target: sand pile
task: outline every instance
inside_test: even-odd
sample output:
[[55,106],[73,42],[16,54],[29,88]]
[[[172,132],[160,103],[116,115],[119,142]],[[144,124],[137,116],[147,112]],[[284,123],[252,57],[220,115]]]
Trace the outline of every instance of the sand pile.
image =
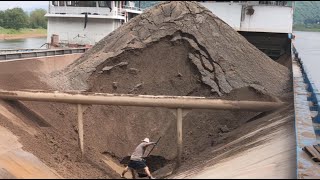
[[[289,70],[285,67],[272,60],[252,45],[243,37],[205,8],[196,2],[164,2],[134,18],[104,38],[81,57],[62,71],[51,74],[52,79],[47,81],[49,86],[58,90],[82,90],[96,92],[162,95],[201,96],[217,98],[243,100],[270,100],[270,96],[280,97],[291,90],[289,84]],[[119,158],[129,155],[142,138],[149,137],[154,140],[162,136],[161,142],[153,153],[172,161],[176,156],[176,126],[175,117],[169,109],[158,108],[98,106],[94,105],[88,107],[84,113],[85,149],[91,156],[94,164],[98,164],[95,160],[100,158],[95,153],[107,153]],[[184,160],[194,156],[212,145],[212,140],[241,126],[260,113],[248,112],[201,110],[193,110],[185,116],[183,125],[184,149]],[[55,131],[65,141],[76,143],[77,132],[76,107],[51,103],[35,103],[27,102],[26,106],[43,117]],[[75,155],[70,153],[66,159],[60,154],[58,160],[51,160],[52,165],[70,161]],[[67,152],[65,144],[59,146],[61,154]],[[28,146],[31,151],[37,147]],[[49,158],[42,154],[42,158]],[[87,175],[92,177],[92,173]]]
[[[289,70],[285,67],[272,60],[252,45],[243,37],[204,7],[195,2],[164,2],[136,17],[103,39],[84,55],[61,72],[56,74],[57,87],[61,90],[83,90],[97,92],[146,94],[157,95],[180,95],[221,97],[232,99],[260,99],[265,95],[281,96],[288,89],[289,75]],[[102,150],[107,150],[121,157],[130,153],[138,141],[145,136],[157,137],[166,133],[160,154],[170,159],[175,158],[175,118],[172,113],[165,109],[125,107],[101,107],[94,106],[86,111],[86,118],[91,119],[88,123],[88,139],[95,137],[96,141],[87,142]],[[186,155],[205,149],[208,142],[218,134],[219,126],[227,125],[231,129],[240,126],[242,122],[251,118],[256,113],[242,112],[214,111],[194,111],[186,116],[184,124]]]
[[[147,90],[152,84],[161,83],[164,91],[175,87],[169,83],[170,71],[173,71],[175,76],[182,74],[182,79],[187,77],[187,71],[193,70],[194,78],[188,77],[192,82],[199,80],[213,92],[219,95],[228,94],[234,89],[251,86],[257,89],[261,89],[270,94],[280,95],[288,79],[288,72],[287,68],[280,66],[254,47],[228,25],[214,15],[208,10],[196,2],[166,2],[156,6],[135,18],[107,36],[98,43],[87,53],[63,72],[64,81],[59,81],[59,86],[73,89],[98,90],[104,92],[112,92],[112,81],[119,81],[130,77],[129,83],[119,82],[119,88],[113,92],[127,93],[138,83],[144,82],[143,88]],[[165,94],[169,92],[151,92],[150,93]],[[111,80],[101,83],[102,78]],[[121,67],[127,67],[124,71],[120,71]],[[149,71],[154,76],[146,76]],[[116,74],[120,74],[122,79],[117,78]],[[165,65],[166,69],[158,68]],[[136,74],[136,76],[131,75],[130,72]]]

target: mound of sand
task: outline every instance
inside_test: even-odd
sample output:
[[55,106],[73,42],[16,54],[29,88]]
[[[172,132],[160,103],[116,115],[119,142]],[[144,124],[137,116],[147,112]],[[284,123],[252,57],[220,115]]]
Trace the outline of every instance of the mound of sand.
[[[182,89],[181,95],[186,95],[186,88],[177,83],[172,83],[180,73],[184,79],[189,79],[187,86],[193,86],[198,79],[213,92],[219,95],[228,94],[234,89],[251,86],[270,94],[280,95],[288,82],[288,69],[273,61],[263,53],[259,51],[243,37],[204,7],[195,2],[164,2],[138,16],[108,35],[77,61],[62,72],[64,80],[60,77],[58,86],[70,89],[97,90],[103,92],[111,92],[112,81],[124,81],[119,83],[120,88],[112,92],[123,93],[127,93],[138,83],[144,82],[143,89],[148,93],[155,94],[171,94],[170,89]],[[159,84],[162,88],[154,92],[153,84]],[[126,67],[125,70],[121,71],[121,67]],[[190,70],[193,76],[189,78]],[[137,73],[135,77],[130,72]],[[135,68],[132,72],[129,68]],[[137,92],[144,93],[142,90]]]
[[[264,95],[279,96],[288,89],[289,75],[289,70],[268,57],[251,44],[242,36],[208,10],[196,2],[164,2],[136,17],[103,39],[76,61],[59,73],[55,74],[56,86],[62,90],[83,90],[97,92],[146,94],[157,95],[183,95],[221,97],[235,99],[263,99]],[[175,157],[175,116],[167,110],[154,108],[116,107],[101,107],[93,106],[86,111],[86,118],[90,119],[88,126],[90,139],[96,137],[97,141],[89,141],[91,145],[114,153],[118,156],[128,155],[140,139],[146,136],[156,137],[166,134],[163,144],[159,151],[165,157],[171,159]],[[208,143],[208,134],[218,135],[219,126],[226,125],[232,129],[241,125],[243,121],[250,119],[256,113],[244,112],[214,111],[193,111],[186,116],[184,124],[186,155],[194,153],[204,149]]]
[[[289,80],[289,70],[271,59],[252,45],[243,37],[205,8],[196,2],[163,2],[131,20],[104,38],[77,60],[62,71],[51,74],[52,78],[47,81],[49,87],[59,90],[82,90],[95,92],[163,95],[202,96],[217,98],[243,100],[270,100],[270,96],[279,96],[290,91]],[[176,126],[175,117],[169,109],[159,108],[125,107],[103,106],[94,105],[87,107],[84,113],[85,150],[91,157],[91,163],[98,167],[98,153],[107,153],[119,158],[129,155],[142,138],[149,137],[154,140],[161,136],[161,141],[153,153],[172,161],[176,156]],[[224,132],[238,128],[259,113],[249,112],[202,110],[193,110],[185,116],[183,126],[184,148],[183,157],[187,159],[210,147],[213,139],[217,138]],[[55,141],[60,153],[54,153],[56,160],[49,157],[52,152],[44,153],[39,153],[40,158],[45,159],[55,166],[69,162],[74,162],[79,153],[68,154],[68,158],[64,158],[64,153],[68,152],[66,142],[76,143],[77,133],[76,108],[69,105],[27,102],[25,105],[41,116],[54,129],[54,133],[48,130],[50,134],[56,134],[58,139],[62,138],[63,145]],[[77,172],[78,168],[87,167],[79,164],[74,171],[64,169],[57,172],[65,172],[70,178],[72,173]],[[74,174],[74,177],[85,177],[93,174],[91,173]],[[31,151],[39,151],[38,147],[31,146],[27,147]]]

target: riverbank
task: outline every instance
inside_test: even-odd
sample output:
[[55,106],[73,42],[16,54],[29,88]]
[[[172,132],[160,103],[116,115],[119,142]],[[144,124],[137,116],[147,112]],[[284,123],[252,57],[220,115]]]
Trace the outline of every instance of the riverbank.
[[47,35],[47,30],[45,29],[23,29],[19,30],[9,29],[0,28],[0,40],[4,40],[19,39],[31,38],[46,37]]
[[311,32],[320,32],[320,29],[312,28],[296,28],[292,30],[294,31],[298,31]]
[[45,34],[25,34],[15,35],[9,34],[11,35],[5,34],[0,34],[0,40],[7,40],[18,39],[31,38],[44,37],[48,36]]
[[294,31],[298,31],[313,32],[320,32],[320,27],[319,25],[315,25],[308,27],[307,27],[303,25],[294,25],[293,28]]

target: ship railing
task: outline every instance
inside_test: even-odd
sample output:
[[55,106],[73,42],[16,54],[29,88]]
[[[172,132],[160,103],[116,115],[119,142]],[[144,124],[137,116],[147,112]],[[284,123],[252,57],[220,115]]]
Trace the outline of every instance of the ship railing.
[[272,6],[279,6],[292,7],[292,2],[286,1],[259,1],[259,5]]
[[117,8],[116,13],[118,16],[125,16],[125,11],[123,9]]
[[[234,4],[238,4],[250,6],[274,6],[291,7],[293,6],[291,1],[216,1],[213,3],[223,3]],[[212,1],[201,1],[201,3],[212,3]]]
[[303,76],[303,80],[306,85],[306,88],[308,92],[307,100],[310,102],[309,108],[313,115],[312,116],[312,120],[315,133],[318,136],[320,136],[320,92],[316,86],[316,85],[312,79],[310,74],[300,57],[298,57],[298,53],[296,52],[295,51],[296,57],[298,62]]
[[44,49],[0,49],[0,54],[16,53],[21,52],[26,52],[39,51],[46,50]]
[[85,48],[87,47],[83,48],[78,48],[60,49],[51,49],[35,51],[27,52],[19,52],[3,54],[0,54],[0,61],[5,60],[23,59],[26,58],[34,58],[47,56],[64,55],[71,54],[82,53],[86,52],[89,48]]
[[106,7],[81,7],[63,6],[51,6],[49,9],[49,13],[52,14],[79,14],[88,13],[100,15],[114,16],[118,14],[117,10],[114,10],[110,11],[110,8]]
[[125,12],[122,12],[118,11],[118,15],[121,16],[125,16]]
[[138,7],[132,6],[124,5],[123,4],[122,9],[126,9],[139,11],[143,11],[144,9]]

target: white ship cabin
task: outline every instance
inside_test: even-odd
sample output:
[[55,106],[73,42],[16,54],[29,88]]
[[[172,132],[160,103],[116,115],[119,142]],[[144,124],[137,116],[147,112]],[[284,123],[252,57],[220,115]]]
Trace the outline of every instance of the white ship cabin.
[[213,12],[217,16],[244,36],[250,42],[262,51],[274,59],[278,58],[290,49],[291,41],[291,37],[293,22],[294,1],[201,1],[201,4]]
[[69,47],[83,45],[93,45],[121,25],[142,12],[140,8],[140,3],[135,3],[132,1],[49,1],[48,13],[44,16],[48,18],[47,39],[47,43],[53,46],[67,46]]
[[286,33],[292,33],[293,17],[293,1],[202,1],[201,4],[210,10],[216,15],[223,20],[237,31],[256,32],[263,32]]

